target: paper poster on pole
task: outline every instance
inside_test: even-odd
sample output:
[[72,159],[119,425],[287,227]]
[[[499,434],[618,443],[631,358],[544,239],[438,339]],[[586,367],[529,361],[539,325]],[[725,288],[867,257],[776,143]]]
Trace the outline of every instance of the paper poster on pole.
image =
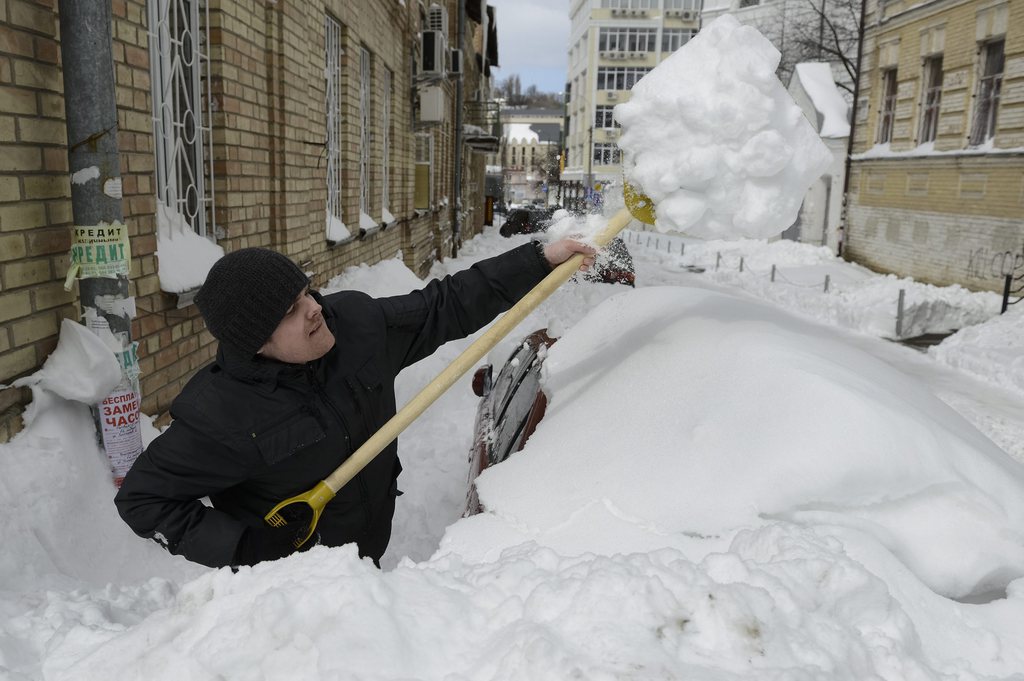
[[140,421],[139,398],[137,390],[133,387],[115,390],[99,404],[99,417],[104,447],[110,462],[115,481],[118,486],[142,450],[142,434]]
[[125,276],[129,273],[131,256],[129,239],[127,226],[119,222],[109,224],[101,222],[97,225],[86,227],[77,225],[74,229],[74,240],[71,247],[70,265],[65,282],[65,290],[70,290],[74,278],[97,278]]

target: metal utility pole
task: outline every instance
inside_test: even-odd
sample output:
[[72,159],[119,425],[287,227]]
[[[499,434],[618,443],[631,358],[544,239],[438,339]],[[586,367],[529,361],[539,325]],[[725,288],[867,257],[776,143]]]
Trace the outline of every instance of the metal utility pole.
[[59,14],[67,135],[74,229],[70,268],[64,285],[69,291],[75,278],[79,278],[79,296],[84,323],[112,349],[122,369],[122,381],[94,410],[99,439],[107,454],[117,485],[142,451],[136,345],[131,338],[131,320],[135,313],[134,299],[129,293],[130,244],[123,216],[112,40],[111,3],[107,0],[59,0]]
[[[462,63],[456,83],[456,98],[455,129],[453,137],[455,142],[454,157],[454,182],[452,206],[452,257],[457,257],[461,232],[461,221],[463,144],[464,72],[466,63]],[[458,54],[462,56],[464,44],[466,16],[465,3],[460,0],[458,4],[457,37]]]

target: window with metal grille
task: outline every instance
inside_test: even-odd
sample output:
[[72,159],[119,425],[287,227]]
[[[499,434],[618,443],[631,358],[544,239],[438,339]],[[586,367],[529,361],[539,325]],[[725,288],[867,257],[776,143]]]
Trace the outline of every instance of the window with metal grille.
[[618,123],[614,120],[613,113],[614,106],[604,105],[598,105],[595,109],[595,127],[608,129],[620,127]]
[[371,90],[371,64],[369,51],[361,47],[360,54],[360,128],[359,161],[360,199],[359,205],[360,213],[368,215],[370,210],[370,166],[372,111]]
[[877,142],[882,144],[891,142],[892,138],[897,94],[897,71],[894,67],[883,71],[881,78],[882,83],[879,126],[878,131]]
[[599,67],[597,74],[597,90],[629,90],[645,75],[651,70],[650,68],[636,67]]
[[329,216],[342,220],[341,189],[340,179],[341,175],[341,110],[342,70],[341,66],[342,46],[342,26],[330,16],[325,16],[325,68],[326,150],[326,170],[327,192],[326,210]]
[[208,48],[208,8],[205,0],[152,0],[147,3],[155,161],[156,191],[158,200],[175,220],[180,217],[200,235],[212,238],[216,235],[214,207],[212,140],[210,126],[212,118]]
[[390,132],[392,85],[392,72],[384,67],[382,81],[383,94],[381,112],[381,136],[382,164],[381,191],[382,209],[390,209],[389,185],[390,181]]
[[1004,69],[1004,39],[984,44],[981,51],[982,61],[981,75],[977,86],[974,110],[974,117],[970,137],[970,145],[980,145],[994,137]]
[[674,52],[689,41],[694,36],[695,31],[691,29],[664,29],[662,33],[662,46],[661,48],[663,52]]
[[621,159],[621,152],[617,145],[613,144],[599,143],[593,145],[593,154],[592,158],[595,165],[615,165],[620,163]]
[[937,126],[941,99],[943,76],[943,57],[939,55],[925,59],[922,76],[921,126],[919,136],[919,143],[927,143],[935,140],[937,135]]
[[599,51],[628,52],[650,52],[655,50],[657,29],[629,28],[616,28],[601,28],[599,33],[598,46]]
[[430,209],[434,195],[433,174],[434,138],[430,133],[415,133],[415,169],[414,208],[419,209]]

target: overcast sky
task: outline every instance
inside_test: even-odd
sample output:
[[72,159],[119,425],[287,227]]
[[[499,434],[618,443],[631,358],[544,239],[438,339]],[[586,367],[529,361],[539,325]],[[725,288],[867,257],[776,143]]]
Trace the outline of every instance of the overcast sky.
[[494,6],[497,23],[500,67],[495,74],[495,82],[518,72],[524,91],[530,84],[536,84],[539,90],[549,92],[560,92],[564,90],[567,73],[567,55],[570,24],[569,19],[569,0],[488,0],[488,4]]

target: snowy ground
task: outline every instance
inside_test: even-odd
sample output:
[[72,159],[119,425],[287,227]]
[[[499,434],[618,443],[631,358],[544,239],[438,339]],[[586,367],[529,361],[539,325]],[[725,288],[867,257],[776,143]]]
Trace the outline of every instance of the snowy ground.
[[[629,244],[637,264],[637,290],[597,284],[567,285],[491,354],[499,364],[518,335],[546,326],[563,337],[551,352],[544,377],[550,412],[525,451],[485,474],[479,488],[490,513],[460,521],[475,401],[465,377],[402,436],[403,488],[391,547],[379,572],[348,549],[321,549],[232,574],[191,565],[132,535],[114,513],[110,479],[90,438],[88,413],[79,404],[41,397],[22,436],[0,449],[0,544],[0,678],[23,679],[743,679],[1024,679],[1024,355],[1021,313],[996,318],[996,297],[877,276],[813,248],[788,243],[687,241],[659,234],[633,233]],[[422,284],[397,261],[348,270],[329,285],[388,296]],[[408,399],[469,343],[449,344],[399,377],[399,402]],[[905,290],[905,336],[970,326],[925,354],[891,342],[900,288]],[[441,275],[521,242],[488,231],[432,273]]]

